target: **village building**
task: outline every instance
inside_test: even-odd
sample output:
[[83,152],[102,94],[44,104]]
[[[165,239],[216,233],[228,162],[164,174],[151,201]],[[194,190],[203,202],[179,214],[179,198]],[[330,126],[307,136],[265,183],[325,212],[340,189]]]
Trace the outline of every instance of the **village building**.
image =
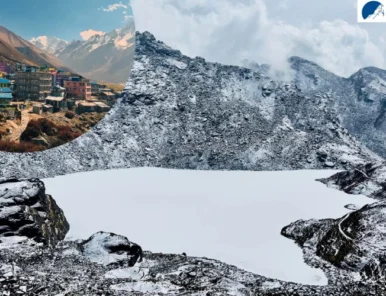
[[53,110],[52,112],[58,112],[64,109],[67,109],[67,98],[63,97],[49,96],[45,98],[45,105],[51,105]]
[[12,97],[12,90],[8,87],[3,87],[5,88],[0,88],[0,93],[6,93],[11,94]]
[[106,92],[101,92],[98,97],[98,99],[103,101],[107,103],[107,104],[111,106],[115,104],[117,99],[115,93],[108,91],[104,91]]
[[18,72],[25,72],[26,70],[27,65],[23,63],[16,63],[16,69],[14,69]]
[[33,109],[32,112],[39,115],[42,114],[43,110],[43,106],[40,104],[35,104],[37,105],[33,105]]
[[39,71],[44,72],[48,72],[49,67],[47,66],[49,65],[43,65],[39,67]]
[[98,94],[100,91],[100,86],[97,82],[93,81],[89,82],[91,83],[91,93],[94,95]]
[[16,86],[17,84],[16,93],[18,99],[28,99],[37,101],[38,100],[43,100],[51,92],[52,84],[52,76],[50,73],[40,72],[17,72],[16,77]]
[[13,98],[12,91],[10,88],[6,87],[2,88],[0,88],[0,107],[9,106],[11,105],[11,102]]
[[43,112],[51,113],[55,112],[52,110],[54,110],[53,106],[48,104],[44,104],[46,105],[43,105]]
[[52,87],[56,87],[54,86],[58,85],[57,76],[57,72],[49,72],[52,76]]
[[27,106],[25,103],[21,102],[13,102],[15,101],[11,102],[12,107],[13,106],[17,106],[15,107],[19,110],[24,110],[28,107]]
[[77,100],[71,99],[72,98],[67,98],[67,108],[70,110],[72,110],[76,108],[76,106]]
[[14,73],[8,73],[5,75],[3,75],[3,78],[8,79],[10,82],[10,87],[8,87],[12,90],[16,89],[15,88],[15,82],[16,74]]
[[56,85],[52,88],[51,95],[51,96],[60,97],[65,97],[66,92],[65,88],[58,85]]
[[96,108],[96,112],[102,113],[104,112],[108,112],[111,108],[110,106],[102,102],[95,102]]
[[0,81],[0,88],[10,88],[11,84],[11,81],[7,79],[3,78],[1,78]]
[[39,68],[36,66],[27,65],[25,68],[25,72],[31,73],[35,73],[38,72]]
[[0,62],[0,72],[6,73],[10,73],[13,72],[13,68],[10,63],[6,62]]
[[12,98],[12,94],[10,93],[0,93],[0,108],[4,107],[5,106],[10,106],[11,104]]
[[59,69],[55,75],[56,83],[55,85],[60,85],[58,86],[64,87],[64,82],[70,79],[72,75],[73,74],[69,72],[61,69]]
[[91,102],[83,101],[78,101],[77,104],[76,113],[80,114],[85,113],[92,112],[96,112],[97,105],[95,103]]
[[80,77],[73,77],[69,80],[68,81],[64,81],[64,86],[69,97],[71,97],[79,99],[83,99],[87,100],[91,98],[91,85],[90,80],[84,78],[79,76]]

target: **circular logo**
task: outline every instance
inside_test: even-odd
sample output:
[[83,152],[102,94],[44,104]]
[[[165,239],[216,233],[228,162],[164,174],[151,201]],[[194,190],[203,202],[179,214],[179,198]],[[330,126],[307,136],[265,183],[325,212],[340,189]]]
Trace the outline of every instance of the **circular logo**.
[[378,1],[370,1],[365,4],[362,10],[362,16],[364,20],[373,19],[375,19],[379,17],[383,17],[384,15],[384,8],[383,4]]

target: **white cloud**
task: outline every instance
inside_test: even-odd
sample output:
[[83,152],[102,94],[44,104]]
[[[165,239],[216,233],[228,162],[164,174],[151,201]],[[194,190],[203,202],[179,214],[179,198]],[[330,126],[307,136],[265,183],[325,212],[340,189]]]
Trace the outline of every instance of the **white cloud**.
[[111,12],[116,10],[119,9],[127,9],[128,7],[128,5],[126,5],[121,2],[117,3],[116,3],[109,5],[105,8],[102,7],[98,9],[106,12]]
[[80,36],[84,39],[82,40],[87,40],[91,37],[95,35],[102,35],[106,33],[102,31],[97,31],[90,29],[82,32],[80,32]]
[[287,61],[288,57],[295,55],[314,61],[334,73],[344,76],[350,75],[362,67],[367,66],[385,67],[385,54],[369,36],[366,30],[356,25],[352,25],[342,20],[324,21],[314,24],[304,24],[300,26],[294,26],[282,20],[274,19],[269,16],[264,0],[180,0],[132,0],[131,4],[133,8],[136,26],[139,31],[149,31],[162,41],[190,56],[201,56],[211,61],[229,64],[239,64],[244,59],[248,59],[263,63],[270,63],[273,67],[274,71],[288,73],[289,67]]

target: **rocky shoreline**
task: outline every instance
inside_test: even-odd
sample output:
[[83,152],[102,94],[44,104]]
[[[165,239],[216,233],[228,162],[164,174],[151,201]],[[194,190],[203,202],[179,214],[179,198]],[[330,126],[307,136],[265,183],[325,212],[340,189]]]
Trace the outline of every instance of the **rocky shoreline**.
[[[309,265],[323,269],[328,277],[330,283],[325,286],[312,286],[286,282],[267,278],[212,259],[192,257],[182,254],[158,254],[147,251],[143,252],[140,246],[117,234],[102,232],[98,232],[86,240],[63,240],[70,227],[63,212],[50,195],[46,194],[43,182],[37,179],[2,179],[0,183],[0,217],[3,223],[8,223],[7,227],[23,224],[36,231],[22,231],[17,227],[2,233],[0,239],[0,289],[3,295],[54,295],[58,296],[83,295],[259,295],[266,296],[283,295],[306,296],[345,295],[349,296],[386,295],[386,290],[383,279],[383,273],[376,273],[377,267],[374,258],[382,252],[372,254],[370,264],[363,270],[348,270],[345,265],[329,262],[328,252],[318,246],[325,244],[333,246],[334,235],[339,234],[339,228],[353,236],[348,230],[359,220],[373,219],[384,205],[381,203],[365,207],[354,212],[343,221],[330,219],[295,222],[283,229],[282,234],[294,240],[303,248],[305,260]],[[28,213],[38,213],[38,215],[15,215],[11,210],[16,204]],[[347,248],[344,241],[335,240],[342,249]],[[383,224],[384,217],[378,215],[377,225]],[[365,230],[373,234],[375,229],[370,227]],[[363,231],[359,226],[357,232]],[[322,250],[316,255],[318,248]],[[338,231],[331,231],[337,227]]]

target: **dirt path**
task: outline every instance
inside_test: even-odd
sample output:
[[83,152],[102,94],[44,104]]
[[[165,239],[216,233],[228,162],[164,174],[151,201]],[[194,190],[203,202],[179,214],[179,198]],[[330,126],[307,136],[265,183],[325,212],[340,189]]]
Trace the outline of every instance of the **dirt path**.
[[30,120],[33,119],[41,118],[42,117],[36,114],[30,113],[32,110],[32,106],[31,108],[23,110],[22,113],[22,117],[21,124],[17,124],[15,120],[10,120],[8,121],[9,127],[12,132],[13,133],[8,136],[9,141],[19,142],[20,141],[20,137],[23,132],[26,128]]

